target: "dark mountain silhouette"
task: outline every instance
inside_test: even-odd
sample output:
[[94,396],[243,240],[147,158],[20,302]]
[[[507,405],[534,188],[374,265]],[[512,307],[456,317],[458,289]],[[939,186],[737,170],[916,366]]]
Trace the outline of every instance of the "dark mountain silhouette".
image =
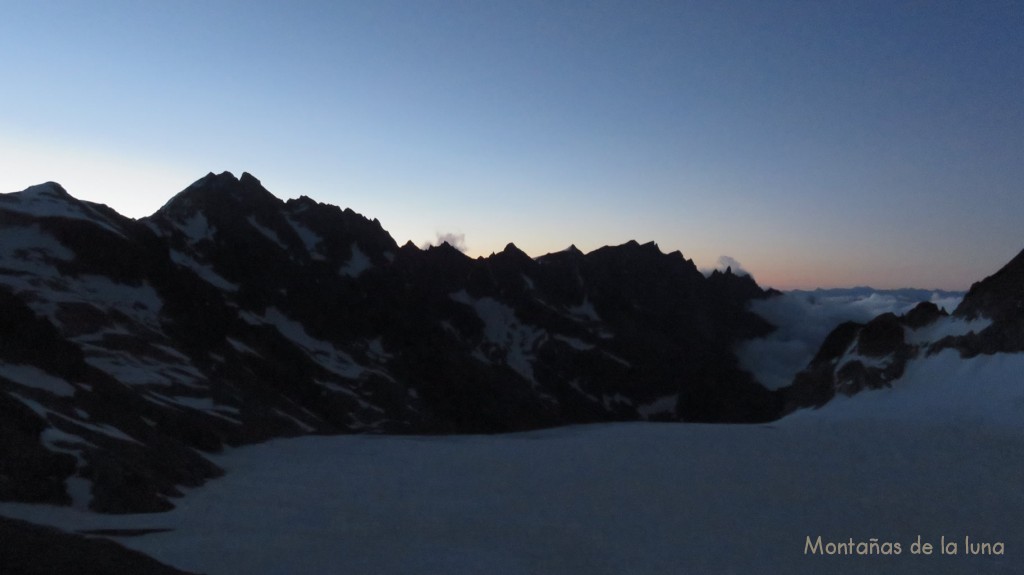
[[410,243],[399,247],[378,221],[303,197],[285,202],[272,195],[252,175],[208,174],[177,195],[152,216],[132,221],[103,206],[77,200],[53,182],[0,197],[0,499],[84,506],[110,513],[166,510],[180,491],[222,473],[203,456],[223,447],[309,433],[496,433],[575,423],[634,420],[754,422],[772,420],[782,411],[781,399],[738,368],[732,349],[739,340],[767,334],[772,326],[747,310],[748,301],[768,296],[750,277],[718,272],[706,278],[678,252],[664,254],[654,243],[610,246],[585,254],[574,248],[532,259],[511,243],[502,252],[474,260],[447,244],[422,250]]
[[88,537],[5,517],[0,517],[0,539],[3,543],[3,551],[0,555],[0,572],[12,575],[46,575],[72,573],[79,575],[108,575],[116,573],[129,573],[135,575],[188,575],[188,573],[167,566],[139,552],[128,549],[113,541]]

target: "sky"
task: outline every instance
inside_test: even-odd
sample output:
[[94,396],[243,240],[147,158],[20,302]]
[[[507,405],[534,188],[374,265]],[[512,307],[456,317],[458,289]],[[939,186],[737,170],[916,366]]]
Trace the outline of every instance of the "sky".
[[864,285],[962,290],[998,269],[1024,246],[1024,1],[842,2],[575,0],[172,1],[0,1],[0,192],[14,192],[45,181],[58,181],[75,197],[107,204],[130,217],[146,217],[206,172],[250,172],[282,200],[305,195],[377,218],[400,244],[461,236],[469,256],[489,255],[511,242],[535,257],[574,245],[585,251],[634,239],[681,252],[704,269],[731,257],[765,286],[783,289]]

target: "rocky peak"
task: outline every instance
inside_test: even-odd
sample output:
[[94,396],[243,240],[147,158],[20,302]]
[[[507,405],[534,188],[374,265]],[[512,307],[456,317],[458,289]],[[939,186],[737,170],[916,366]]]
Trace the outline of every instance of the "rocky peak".
[[563,251],[571,256],[583,256],[583,252],[576,247],[575,244],[570,244],[570,246]]
[[[723,272],[715,269],[706,279],[705,285],[712,298],[719,299],[724,303],[735,302],[745,302],[755,299],[760,299],[770,296],[773,292],[763,290],[749,274],[740,275],[733,273],[730,266]],[[688,261],[689,267],[696,269],[692,261]]]
[[954,312],[954,316],[971,319],[981,316],[996,320],[1011,319],[1024,320],[1024,249],[1018,255],[995,273],[979,282],[973,284],[961,303]]
[[584,259],[584,253],[573,244],[563,250],[546,254],[536,258],[537,263],[547,264],[570,265],[577,266],[581,265]]
[[278,207],[284,203],[264,188],[258,179],[245,172],[241,178],[237,178],[230,172],[225,171],[219,174],[210,173],[198,180],[176,195],[150,218],[155,219],[164,218],[179,219],[201,211],[207,215],[224,216],[241,211],[247,213]]
[[535,263],[533,259],[514,244],[509,242],[501,252],[492,255],[491,259],[500,260],[518,266],[528,266]]
[[924,326],[929,325],[940,318],[950,315],[945,310],[938,307],[935,303],[929,302],[921,302],[903,316],[903,321],[910,329],[917,329]]
[[356,246],[375,261],[380,261],[385,253],[397,251],[397,245],[376,219],[372,221],[348,209],[343,210],[335,206],[319,203],[307,197],[285,202],[270,193],[257,178],[246,172],[238,179],[228,171],[218,174],[210,173],[179,193],[154,215],[144,221],[172,236],[185,237],[180,243],[195,244],[221,233],[240,251],[258,249],[264,252],[282,252],[288,257],[331,261],[350,258]]
[[653,241],[641,244],[634,240],[621,245],[602,247],[586,255],[588,265],[605,269],[610,273],[618,275],[627,275],[637,273],[647,275],[656,281],[665,274],[684,279],[687,283],[701,282],[704,278],[693,264],[683,258],[663,253]]
[[860,332],[857,350],[862,356],[879,358],[890,355],[904,343],[904,330],[899,318],[894,313],[886,313],[876,317],[866,324]]

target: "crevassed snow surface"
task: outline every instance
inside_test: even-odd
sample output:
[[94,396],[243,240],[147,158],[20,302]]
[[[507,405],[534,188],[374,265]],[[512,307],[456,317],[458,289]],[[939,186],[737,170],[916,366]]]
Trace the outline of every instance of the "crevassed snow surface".
[[[765,425],[607,424],[495,436],[415,437],[357,436],[299,438],[234,449],[212,458],[228,475],[189,492],[169,514],[102,516],[73,509],[8,503],[0,504],[0,513],[69,529],[170,528],[174,531],[117,540],[182,569],[208,573],[543,574],[819,573],[1018,573],[1024,558],[1024,488],[1024,354],[985,356],[962,360],[950,351],[911,361],[904,377],[890,389],[866,392]],[[900,542],[900,556],[805,555],[807,536],[827,542]],[[913,555],[910,548],[917,536],[937,546],[941,537],[958,543],[958,555]],[[1003,542],[1003,556],[965,555],[964,536],[975,542]]]

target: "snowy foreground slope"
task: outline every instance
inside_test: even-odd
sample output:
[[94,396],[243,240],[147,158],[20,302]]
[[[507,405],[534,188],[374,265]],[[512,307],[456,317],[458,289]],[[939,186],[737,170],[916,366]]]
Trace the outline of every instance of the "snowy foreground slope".
[[[837,398],[819,410],[802,410],[766,426],[636,423],[602,424],[496,436],[407,437],[353,436],[287,439],[230,450],[214,459],[227,475],[187,494],[174,511],[160,514],[110,516],[51,506],[0,503],[0,514],[73,530],[116,529],[171,529],[117,540],[177,568],[204,573],[638,573],[1019,573],[1024,562],[1024,388],[1024,354],[1001,354],[962,359],[950,350],[911,362],[897,386]],[[823,543],[900,543],[900,555],[806,554],[808,536],[815,542],[820,535]],[[987,542],[1003,555],[968,555],[964,537],[972,544]],[[917,537],[934,546],[931,556],[911,552]],[[941,554],[941,538],[957,543],[957,555]]]

